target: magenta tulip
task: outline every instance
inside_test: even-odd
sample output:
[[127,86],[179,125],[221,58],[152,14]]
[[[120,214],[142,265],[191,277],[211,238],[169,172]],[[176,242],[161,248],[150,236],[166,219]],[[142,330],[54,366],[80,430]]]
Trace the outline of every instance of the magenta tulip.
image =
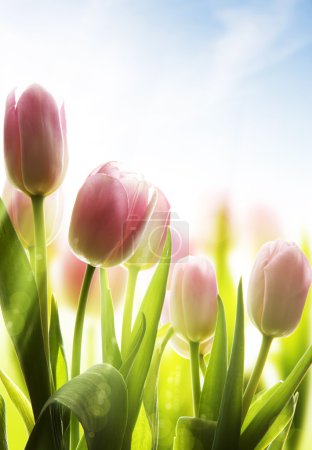
[[7,173],[12,183],[26,194],[34,196],[38,195],[43,196],[49,195],[59,187],[64,177],[67,166],[67,156],[66,125],[64,107],[59,110],[55,101],[51,95],[39,85],[33,85],[24,91],[16,104],[14,90],[7,96],[4,124],[4,151]]
[[172,324],[178,334],[188,341],[197,342],[202,342],[207,340],[213,333],[215,328],[217,317],[217,297],[218,293],[217,282],[214,268],[207,258],[198,256],[189,256],[178,261],[174,268],[172,279],[172,286],[170,298],[170,314]]
[[280,240],[264,244],[258,254],[250,277],[248,291],[248,311],[253,322],[264,335],[275,337],[288,335],[295,329],[299,322],[302,314],[309,288],[312,281],[312,273],[311,268],[304,254],[296,244],[287,242]]
[[131,256],[137,247],[155,202],[155,198],[149,199],[149,186],[146,181],[136,174],[120,170],[116,163],[110,162],[99,167],[89,175],[77,196],[72,215],[69,234],[70,245],[77,256],[91,265],[107,267],[117,265]]

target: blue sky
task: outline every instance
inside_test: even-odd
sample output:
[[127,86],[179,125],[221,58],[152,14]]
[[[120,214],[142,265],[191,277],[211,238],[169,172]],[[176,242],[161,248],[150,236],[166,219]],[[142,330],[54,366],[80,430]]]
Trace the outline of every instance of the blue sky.
[[[226,195],[230,198],[237,215],[246,216],[251,205],[258,202],[268,204],[284,222],[287,236],[294,239],[304,225],[312,230],[312,155],[312,31],[311,27],[312,5],[310,1],[287,0],[283,1],[112,1],[0,1],[0,110],[2,115],[6,95],[13,86],[23,87],[36,80],[52,91],[59,100],[64,99],[67,112],[71,161],[65,185],[69,211],[76,192],[86,176],[96,165],[111,159],[120,160],[145,174],[166,192],[175,210],[195,228],[203,213],[216,196]],[[0,162],[1,185],[4,178],[4,166]]]

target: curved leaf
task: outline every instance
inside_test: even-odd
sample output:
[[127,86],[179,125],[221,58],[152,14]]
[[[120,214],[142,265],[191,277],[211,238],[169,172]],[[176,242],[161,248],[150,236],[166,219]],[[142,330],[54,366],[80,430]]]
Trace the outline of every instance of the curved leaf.
[[239,443],[241,423],[244,365],[244,309],[242,287],[242,280],[239,281],[236,317],[234,337],[229,366],[226,379],[220,410],[217,428],[213,445],[213,450],[223,450],[228,448],[228,443],[231,442],[231,450],[235,450],[239,448]]
[[261,409],[258,413],[248,425],[241,436],[240,450],[249,450],[250,448],[254,448],[264,435],[272,422],[282,410],[293,395],[312,363],[312,346],[307,350],[304,354],[293,370],[283,383],[279,386],[263,405]]
[[174,445],[173,450],[184,450],[188,449],[197,450],[210,450],[213,442],[216,429],[216,422],[212,421],[207,421],[202,419],[190,417],[182,417],[177,421],[176,432],[176,436],[174,440]]
[[138,329],[133,331],[137,332],[130,343],[127,353],[126,358],[119,370],[119,372],[123,375],[124,379],[127,379],[128,374],[135,360],[138,351],[144,336],[146,328],[146,321],[145,316],[143,313],[141,316],[141,323]]
[[40,308],[37,288],[32,270],[29,261],[12,225],[3,203],[0,198],[0,302],[5,323],[9,334],[12,340],[20,362],[31,400],[35,418],[39,415],[42,408],[50,395],[50,377],[49,366],[45,355],[43,338],[40,315]]
[[167,237],[162,256],[144,298],[137,317],[135,321],[131,338],[131,342],[134,338],[141,323],[141,314],[144,314],[146,319],[146,330],[136,358],[127,378],[128,396],[129,411],[127,427],[125,437],[124,448],[130,448],[131,436],[134,426],[138,416],[142,400],[144,385],[151,361],[154,349],[158,325],[160,318],[166,291],[167,280],[170,262],[171,248],[171,237],[169,231]]
[[29,433],[31,433],[34,426],[34,420],[32,411],[31,406],[29,401],[24,394],[14,382],[0,369],[0,378],[11,400],[19,412],[24,422]]
[[117,340],[116,338],[114,318],[114,312],[112,300],[111,293],[108,283],[106,270],[101,267],[100,272],[101,300],[101,322],[102,344],[102,359],[104,363],[110,364],[118,369],[119,369],[122,363],[121,355]]
[[274,421],[273,423],[257,445],[255,450],[265,450],[271,442],[273,442],[276,437],[284,430],[292,419],[294,415],[297,403],[298,398],[298,394],[294,395]]
[[25,450],[58,450],[64,447],[65,430],[63,430],[62,413],[66,409],[70,411],[78,418],[84,429],[88,450],[120,450],[127,419],[127,395],[125,382],[117,370],[108,364],[100,364],[92,367],[82,374],[72,379],[53,394],[46,404],[40,418],[36,424],[27,444]]
[[5,403],[1,395],[0,396],[0,450],[8,450],[7,440],[6,427],[6,418],[5,407]]
[[63,343],[63,340],[60,325],[58,312],[58,308],[54,296],[52,296],[51,307],[51,314],[49,332],[50,358],[53,379],[55,388],[58,389],[68,381],[68,374],[67,365]]
[[204,382],[200,399],[199,412],[199,417],[208,420],[217,421],[218,419],[221,401],[226,378],[227,368],[227,335],[225,313],[223,304],[221,298],[218,296],[218,315],[216,329],[214,337],[213,345],[205,375]]
[[[296,406],[295,404],[294,412],[287,425],[268,447],[268,450],[283,450],[284,447],[286,443],[288,437],[289,431],[293,422],[294,415],[296,410]],[[294,402],[298,401],[296,400],[298,399],[294,398]]]

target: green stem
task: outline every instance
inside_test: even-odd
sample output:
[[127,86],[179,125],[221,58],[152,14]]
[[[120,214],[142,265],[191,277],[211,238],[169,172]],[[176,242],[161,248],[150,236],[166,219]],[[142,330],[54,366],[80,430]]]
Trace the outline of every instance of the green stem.
[[137,279],[139,271],[137,267],[128,267],[128,279],[126,295],[123,318],[122,328],[121,351],[122,357],[124,358],[127,352],[132,328],[132,318],[134,297],[136,284]]
[[45,352],[48,364],[50,360],[49,355],[49,342],[48,319],[48,298],[47,275],[47,263],[46,242],[45,231],[44,208],[44,196],[31,196],[32,204],[35,228],[35,274],[39,298],[40,306],[41,321],[43,336]]
[[[93,275],[95,271],[95,267],[88,265],[87,266],[81,290],[78,308],[77,310],[75,326],[74,333],[72,355],[71,378],[72,378],[80,374],[81,355],[82,339],[84,319],[87,300],[90,287]],[[71,450],[76,450],[79,440],[79,423],[77,419],[71,415],[70,426],[70,446]]]
[[242,423],[245,418],[257,388],[269,351],[273,339],[272,337],[263,335],[262,342],[258,357],[254,368],[251,376],[248,383],[243,396]]
[[190,341],[189,343],[190,347],[190,356],[192,381],[193,395],[193,401],[194,417],[198,417],[199,406],[201,389],[200,386],[200,382],[199,359],[199,343]]

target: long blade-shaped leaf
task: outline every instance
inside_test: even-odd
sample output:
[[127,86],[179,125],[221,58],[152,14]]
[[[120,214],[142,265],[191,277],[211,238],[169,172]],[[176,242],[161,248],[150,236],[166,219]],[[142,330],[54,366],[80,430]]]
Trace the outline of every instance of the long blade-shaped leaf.
[[239,447],[239,441],[241,424],[242,402],[243,385],[244,363],[244,309],[242,287],[242,280],[240,280],[238,291],[236,319],[234,337],[229,366],[226,379],[220,410],[217,428],[213,445],[213,450],[223,450],[227,448],[229,443],[231,443],[231,450],[237,450]]
[[36,418],[50,395],[50,385],[49,366],[45,355],[40,315],[40,309],[37,288],[32,270],[25,252],[15,232],[3,203],[0,198],[0,301],[5,324],[12,340],[20,362],[29,393],[35,417]]
[[159,369],[162,356],[167,344],[174,332],[172,327],[168,323],[158,332],[158,339],[161,339],[160,344],[155,348],[152,360],[146,380],[144,389],[143,402],[151,431],[152,439],[152,444],[151,446],[152,450],[157,450],[159,421],[158,414],[158,381]]
[[298,397],[298,393],[292,397],[274,421],[273,423],[257,445],[255,450],[265,450],[274,440],[285,428],[292,419],[294,415],[297,403]]
[[255,398],[250,407],[247,414],[242,426],[241,432],[244,432],[247,427],[250,423],[256,416],[268,400],[274,393],[279,387],[282,383],[282,381],[278,381],[277,383],[272,386],[268,389],[260,392],[261,393],[256,394]]
[[117,340],[116,338],[114,318],[114,312],[111,294],[108,284],[107,275],[106,271],[102,268],[100,271],[101,299],[101,319],[102,341],[102,354],[103,362],[110,364],[119,369],[122,363],[121,355]]
[[258,413],[245,429],[241,436],[240,450],[249,450],[250,448],[254,448],[264,435],[273,421],[285,406],[288,401],[290,400],[312,363],[312,346],[307,350],[304,354],[293,370],[283,383],[278,387],[262,406],[262,407]]
[[126,380],[130,370],[133,365],[139,349],[145,333],[146,327],[146,321],[145,316],[143,313],[141,316],[141,322],[140,327],[136,330],[134,330],[136,334],[131,342],[127,352],[126,358],[119,370],[122,375]]
[[39,420],[36,424],[27,444],[25,450],[58,450],[63,447],[64,433],[62,427],[60,409],[65,408],[71,411],[78,419],[82,425],[89,450],[120,450],[127,419],[127,397],[126,386],[122,377],[116,369],[106,364],[101,364],[92,367],[82,374],[72,379],[53,394],[46,404]]
[[50,357],[52,373],[55,388],[58,389],[67,382],[68,378],[68,374],[66,358],[63,344],[63,340],[60,325],[57,305],[54,296],[52,296],[51,307],[51,315],[49,333]]
[[174,440],[174,445],[173,450],[184,450],[188,449],[197,450],[210,450],[213,442],[216,429],[216,422],[212,421],[207,421],[202,419],[189,417],[182,417],[177,421],[176,432],[176,436]]
[[[293,415],[286,426],[279,435],[275,438],[273,442],[269,445],[268,450],[283,450],[286,443],[291,426],[293,422],[294,417],[294,413]],[[295,414],[296,408],[296,404],[295,407],[293,411]],[[298,401],[296,400],[298,399],[294,398],[294,402]]]
[[6,421],[5,404],[3,399],[1,395],[0,396],[0,450],[8,450],[7,440],[6,427]]
[[170,262],[171,248],[171,239],[169,231],[167,237],[162,256],[154,275],[145,295],[133,328],[132,336],[136,336],[136,331],[140,326],[141,321],[140,316],[144,313],[146,320],[146,329],[144,337],[133,365],[130,371],[127,379],[129,406],[129,410],[127,428],[125,435],[125,439],[124,448],[130,448],[131,435],[140,409],[142,398],[144,385],[151,361],[154,349],[158,326],[165,296],[167,280]]
[[11,400],[19,412],[24,422],[29,433],[31,432],[34,426],[34,420],[32,411],[31,406],[29,401],[24,394],[14,382],[0,369],[0,378]]
[[227,337],[225,313],[223,304],[220,296],[218,299],[218,316],[215,334],[209,362],[207,367],[202,391],[200,399],[199,413],[199,417],[208,420],[217,421],[218,419],[220,406],[227,373]]

